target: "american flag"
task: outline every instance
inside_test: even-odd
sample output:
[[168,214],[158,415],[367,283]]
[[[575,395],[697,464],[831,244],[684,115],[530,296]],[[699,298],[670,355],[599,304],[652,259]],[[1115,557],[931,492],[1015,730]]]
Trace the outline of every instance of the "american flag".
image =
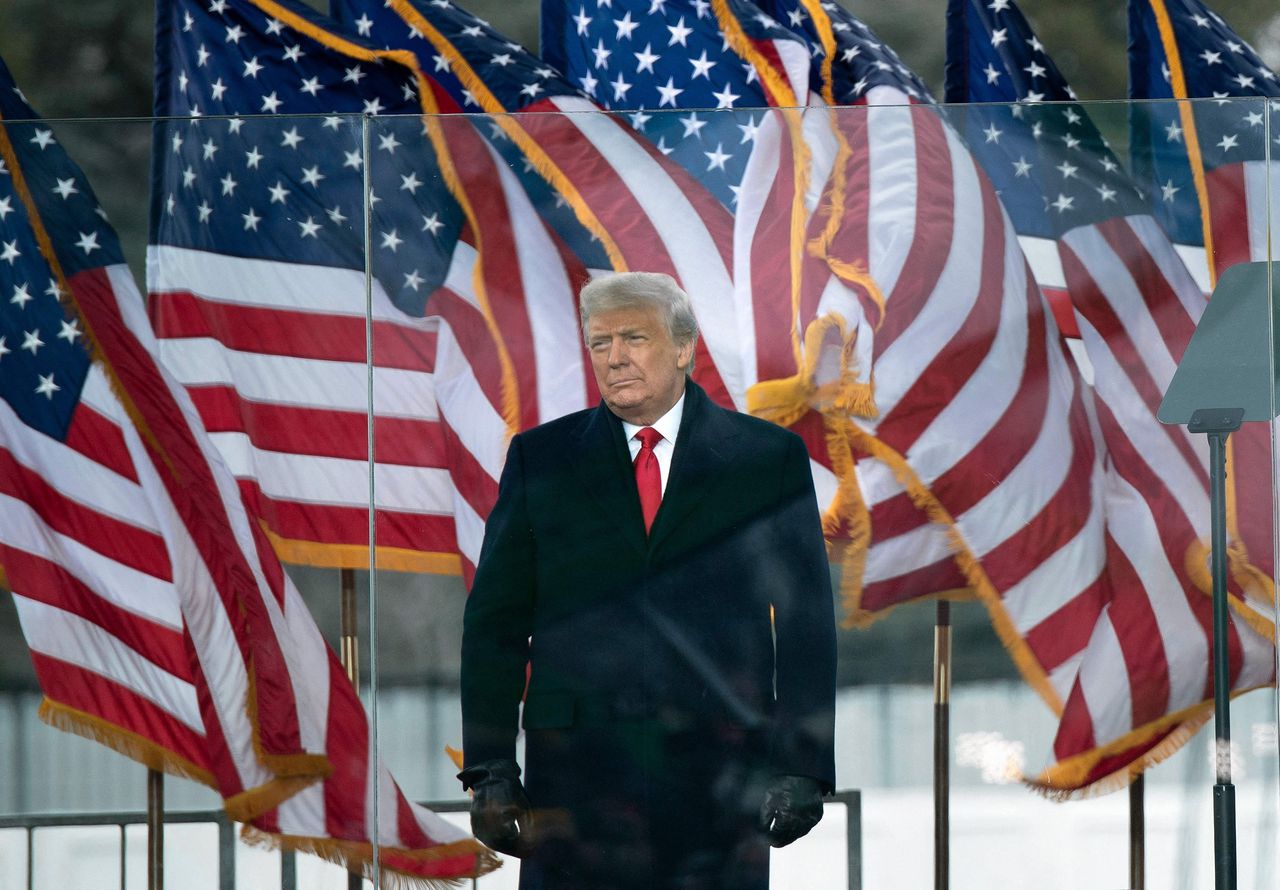
[[[1280,205],[1280,141],[1280,79],[1219,15],[1196,0],[1131,0],[1129,7],[1131,99],[1191,99],[1183,102],[1134,102],[1130,132],[1135,175],[1146,190],[1153,212],[1168,228],[1176,241],[1204,244],[1210,285],[1221,271],[1237,262],[1269,260],[1280,246],[1268,209]],[[1230,499],[1234,505],[1228,516],[1234,573],[1242,582],[1273,577],[1273,502],[1270,483],[1272,456],[1270,429],[1248,423],[1228,441]],[[1247,609],[1253,617],[1271,621],[1270,609],[1251,600]],[[1266,589],[1259,602],[1271,604],[1270,581],[1261,582]]]
[[[522,179],[535,206],[589,268],[662,270],[676,277],[690,293],[703,328],[694,377],[722,404],[742,407],[753,376],[749,276],[740,274],[735,219],[716,196],[716,183],[692,175],[634,129],[657,117],[675,117],[673,110],[610,116],[549,64],[525,52],[483,22],[448,1],[386,6],[364,0],[343,0],[334,10],[345,22],[359,28],[364,21],[376,41],[413,50],[461,107],[494,114],[493,144]],[[776,134],[767,112],[757,111],[734,130],[734,144],[749,143],[762,129]],[[641,43],[640,56],[619,72],[630,89],[633,69],[653,66]],[[696,113],[688,122],[695,131],[707,125]],[[703,158],[701,171],[726,161]],[[621,31],[628,33],[628,15],[620,13]],[[724,172],[716,167],[711,179],[723,180]]]
[[[1102,582],[1101,479],[1076,381],[994,191],[935,108],[912,101],[927,94],[887,48],[856,18],[809,3],[771,4],[769,19],[796,23],[796,34],[812,41],[809,54],[833,60],[819,85],[823,97],[856,88],[863,108],[823,116],[840,147],[806,232],[808,255],[797,320],[805,335],[805,372],[790,379],[761,376],[758,409],[804,434],[813,455],[837,470],[840,486],[825,517],[830,537],[844,542],[846,596],[855,620],[866,620],[916,597],[968,588],[981,596],[1027,677],[1051,701],[1057,694],[1016,624],[1041,607],[1047,577],[1063,600],[1098,595]],[[714,19],[694,20],[717,35],[729,25],[719,5]]]
[[[1140,102],[1132,107],[1130,129],[1131,151],[1135,176],[1146,191],[1153,212],[1178,243],[1204,245],[1213,276],[1239,262],[1267,259],[1268,205],[1280,202],[1280,136],[1280,79],[1222,17],[1197,0],[1129,0],[1131,100],[1190,99],[1195,102]],[[1280,242],[1273,233],[1271,256]]]
[[[343,36],[305,7],[246,0],[207,5],[179,0],[159,7],[156,111],[195,119],[168,123],[157,138],[148,288],[164,356],[189,388],[207,424],[286,560],[351,567],[367,565],[372,545],[381,568],[470,572],[476,558],[509,434],[518,428],[584,406],[588,384],[576,333],[574,294],[586,271],[537,218],[515,179],[466,117],[420,117],[424,112],[457,110],[409,53],[374,50],[357,35]],[[371,346],[365,350],[366,260],[370,268]],[[369,183],[369,244],[364,243],[366,175]],[[372,490],[367,461],[370,437],[376,459]],[[377,508],[372,540],[367,516],[371,493]],[[550,336],[537,327],[545,318],[555,320]]]
[[[1060,691],[1066,704],[1054,749],[1055,763],[1038,781],[1060,794],[1122,783],[1171,751],[1207,717],[1212,686],[1208,657],[1211,601],[1200,586],[1209,512],[1207,466],[1203,440],[1156,421],[1157,407],[1205,305],[1202,292],[1158,222],[1018,9],[1010,1],[952,0],[948,13],[948,100],[992,104],[952,105],[950,113],[992,179],[1019,233],[1055,240],[1054,260],[1068,292],[1093,375],[1095,416],[1107,448],[1107,548],[1112,597],[1071,604],[1027,633],[1049,664],[1079,663],[1075,681]],[[1268,681],[1271,643],[1237,615],[1232,637],[1237,690]],[[1251,608],[1237,596],[1237,608]]]
[[0,555],[47,699],[41,714],[57,726],[89,736],[147,764],[210,784],[222,795],[231,818],[252,824],[248,831],[360,867],[370,865],[372,842],[382,845],[383,865],[412,878],[462,878],[494,867],[493,861],[474,840],[433,814],[407,802],[384,767],[369,755],[367,721],[354,691],[240,498],[235,482],[215,453],[184,390],[161,368],[142,299],[122,261],[120,246],[82,173],[59,146],[52,129],[39,122],[0,64],[0,160],[0,289],[12,295],[0,311],[1,481],[5,503],[0,522]]

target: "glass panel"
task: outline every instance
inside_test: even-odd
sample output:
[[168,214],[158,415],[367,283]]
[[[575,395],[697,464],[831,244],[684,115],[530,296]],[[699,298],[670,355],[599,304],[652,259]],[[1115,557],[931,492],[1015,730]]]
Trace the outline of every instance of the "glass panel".
[[[467,599],[511,434],[597,404],[599,390],[576,316],[580,286],[622,257],[629,269],[677,271],[703,328],[693,380],[719,402],[792,428],[804,440],[828,539],[833,614],[836,630],[835,789],[861,791],[859,810],[831,801],[814,833],[769,856],[773,887],[844,886],[851,819],[864,886],[930,882],[935,607],[921,600],[951,599],[951,869],[954,886],[1124,884],[1129,866],[1127,764],[1144,761],[1148,885],[1211,887],[1216,753],[1211,712],[1208,453],[1205,437],[1151,419],[1220,272],[1241,260],[1263,261],[1276,197],[1274,101],[1234,99],[1227,103],[845,108],[801,115],[811,189],[796,209],[780,181],[743,162],[724,183],[706,182],[724,134],[754,130],[769,174],[783,170],[790,120],[778,111],[703,111],[682,156],[638,140],[683,137],[691,112],[650,111],[641,135],[632,115],[441,116],[302,118],[55,122],[45,126],[80,165],[71,202],[93,182],[139,290],[147,285],[161,358],[180,381],[301,596],[285,612],[359,660],[361,695],[342,719],[370,716],[368,741],[408,800],[434,802],[443,822],[465,830],[470,824],[450,754],[463,745],[461,643]],[[592,774],[654,778],[641,767],[705,748],[710,732],[683,724],[690,689],[728,710],[719,728],[750,726],[731,703],[752,702],[760,663],[743,591],[770,571],[772,538],[742,558],[759,571],[723,592],[740,565],[702,572],[659,610],[591,622],[572,612],[536,629],[525,720],[543,740],[526,760],[522,729],[515,749],[537,807],[561,764],[545,748],[579,721],[648,726],[642,745]],[[1274,631],[1275,432],[1253,423],[1231,436],[1232,752],[1241,886],[1271,886],[1277,877],[1278,772]],[[143,811],[146,769],[101,745],[49,727],[36,718],[42,695],[18,617],[40,591],[0,601],[0,810],[7,814]],[[1238,171],[1209,157],[1210,246],[1149,216],[1163,184],[1130,160],[1139,137],[1190,117],[1204,142],[1222,120],[1264,121],[1255,159]],[[37,886],[71,886],[120,869],[117,828],[39,828],[35,845]],[[589,452],[566,443],[562,491],[530,521],[540,548],[588,502]],[[689,504],[690,533],[729,523],[736,500],[770,491],[785,474],[774,465]],[[166,855],[208,884],[214,875],[209,825],[169,827]],[[604,510],[583,535],[599,535],[609,571],[629,580],[627,541]],[[0,883],[25,881],[26,839],[8,827],[0,835]],[[220,797],[198,783],[166,781],[167,808],[216,810]],[[377,790],[376,835],[386,845],[405,843],[389,781]],[[280,858],[239,848],[240,883],[275,884]],[[145,153],[154,139],[162,158],[156,232],[148,239]],[[300,885],[346,886],[344,870],[303,854],[296,862]],[[569,167],[570,150],[533,163],[529,147],[555,139],[611,162]],[[979,176],[993,126],[1009,149],[1004,178]],[[355,646],[342,641],[342,565],[353,571]],[[141,881],[143,828],[128,828],[128,883]],[[554,601],[572,560],[539,581],[538,608]],[[698,478],[710,484],[752,465],[749,451]],[[313,751],[330,744],[325,715],[304,719]],[[520,863],[509,858],[481,887],[514,886]],[[1241,171],[1245,202],[1221,204],[1224,178]],[[829,224],[837,168],[844,163],[843,211]],[[1089,798],[1056,804],[1020,785],[1038,781],[1046,795]],[[300,830],[305,813],[285,807],[281,827]],[[1166,141],[1146,161],[1165,165],[1178,147]],[[786,702],[787,659],[779,654],[778,701]],[[19,589],[21,561],[9,560],[7,578]],[[681,485],[678,444],[667,481]],[[1022,255],[1045,298],[1027,287]],[[793,242],[792,212],[808,225]],[[632,485],[623,454],[615,478]]]

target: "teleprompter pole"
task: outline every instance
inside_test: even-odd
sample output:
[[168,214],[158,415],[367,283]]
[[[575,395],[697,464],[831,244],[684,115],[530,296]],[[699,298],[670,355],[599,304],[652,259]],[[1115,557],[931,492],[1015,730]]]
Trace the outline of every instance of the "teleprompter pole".
[[[340,658],[346,674],[354,689],[359,695],[359,660],[357,606],[355,584],[355,573],[353,569],[343,568],[340,572]],[[363,885],[363,877],[360,873],[352,872],[348,874],[348,890],[360,890]]]
[[1235,797],[1231,774],[1230,743],[1230,675],[1227,646],[1228,632],[1226,499],[1226,444],[1229,434],[1239,428],[1244,413],[1242,409],[1202,409],[1193,413],[1188,429],[1191,433],[1207,433],[1210,455],[1211,559],[1213,617],[1213,662],[1215,717],[1215,753],[1216,781],[1213,791],[1216,890],[1236,890],[1236,850]]
[[949,880],[949,716],[951,673],[951,652],[952,632],[950,616],[950,603],[940,599],[936,604],[934,647],[934,804],[935,890],[948,890]]
[[147,890],[163,890],[164,853],[163,846],[164,822],[164,792],[163,775],[160,771],[149,769],[147,775]]

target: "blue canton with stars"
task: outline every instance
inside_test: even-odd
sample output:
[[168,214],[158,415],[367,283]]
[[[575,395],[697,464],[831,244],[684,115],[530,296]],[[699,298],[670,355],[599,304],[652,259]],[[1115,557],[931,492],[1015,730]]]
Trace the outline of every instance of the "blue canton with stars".
[[1053,238],[1077,227],[1121,215],[1146,213],[1145,203],[1107,144],[1019,10],[1008,0],[950,0],[948,11],[948,40],[946,96],[950,103],[1002,103],[947,106],[947,113],[991,178],[1019,234]]
[[[912,99],[924,102],[933,102],[929,90],[916,74],[904,64],[892,48],[880,40],[868,26],[836,3],[823,2],[820,7],[827,14],[835,42],[835,56],[832,61],[832,95],[837,104],[855,104],[864,98],[867,91],[876,86],[888,86],[901,90]],[[809,12],[799,0],[758,0],[757,4],[769,15],[785,25],[808,43],[813,61],[811,72],[812,89],[821,92],[822,64],[826,54],[820,36]]]
[[[606,108],[631,111],[629,122],[662,152],[690,172],[726,207],[733,208],[761,117],[760,112],[737,110],[766,107],[769,103],[756,71],[733,51],[721,33],[710,0],[542,0],[542,56]],[[760,9],[742,0],[729,0],[729,8],[751,41],[795,41],[795,37]]]
[[[441,34],[466,62],[505,112],[520,113],[555,96],[585,96],[556,70],[492,28],[490,24],[446,0],[424,0],[411,5],[431,27]],[[453,60],[432,45],[417,26],[408,22],[382,0],[332,0],[331,9],[334,18],[378,46],[409,49],[415,53],[423,69],[464,113],[482,111],[478,98],[457,78]],[[589,268],[609,268],[610,262],[602,246],[579,221],[570,206],[536,171],[532,162],[495,122],[481,123],[478,128],[516,176],[541,217]]]
[[[1280,79],[1262,61],[1256,52],[1217,14],[1196,0],[1164,0],[1177,44],[1188,97],[1207,101],[1194,102],[1194,120],[1205,169],[1267,157],[1266,125],[1269,114],[1272,137],[1271,156],[1280,156],[1280,93]],[[1178,243],[1203,244],[1203,230],[1178,102],[1135,104],[1131,110],[1131,152],[1135,175],[1148,186],[1152,211]],[[1131,100],[1164,99],[1174,97],[1171,74],[1150,0],[1129,0]],[[1235,97],[1268,97],[1245,102]]]
[[120,246],[84,175],[58,143],[51,127],[44,125],[25,100],[4,63],[0,61],[0,115],[5,122],[0,138],[8,142],[17,161],[17,172],[0,157],[0,395],[26,424],[56,439],[65,438],[92,361],[79,320],[63,304],[70,300],[41,251],[32,219],[18,189],[15,172],[22,177],[65,277],[106,265],[124,263]]
[[[423,315],[427,298],[444,281],[463,222],[462,211],[446,186],[420,116],[422,107],[412,71],[392,62],[362,60],[288,25],[247,0],[214,0],[209,4],[175,0],[161,4],[157,21],[156,115],[192,118],[159,125],[153,155],[152,242],[246,257],[363,269],[364,165],[369,163],[373,272],[394,302],[409,314]],[[332,26],[298,3],[280,2],[279,6],[318,29],[332,34]],[[413,115],[381,119],[368,128],[369,154],[364,156],[365,121],[371,115]],[[372,47],[354,34],[337,36],[359,47]]]

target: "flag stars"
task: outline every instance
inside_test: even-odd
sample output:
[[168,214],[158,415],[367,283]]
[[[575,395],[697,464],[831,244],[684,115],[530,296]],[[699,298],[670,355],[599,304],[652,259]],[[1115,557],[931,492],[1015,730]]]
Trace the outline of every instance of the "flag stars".
[[347,220],[347,217],[341,212],[340,205],[336,205],[331,209],[326,210],[326,213],[334,224],[340,226]]
[[417,177],[414,171],[407,175],[401,175],[401,183],[400,190],[410,192],[410,194],[416,195],[416,190],[422,186],[422,182]]
[[299,133],[296,125],[289,130],[282,133],[282,137],[281,146],[296,150],[299,143],[305,140]]
[[264,67],[257,61],[257,55],[244,62],[243,76],[256,79],[258,74]]
[[1176,193],[1182,189],[1173,185],[1172,179],[1168,179],[1165,184],[1161,186],[1162,200],[1166,203],[1173,203]]
[[1029,178],[1030,172],[1033,166],[1024,157],[1020,157],[1018,161],[1014,162],[1015,177]]
[[315,239],[320,228],[320,224],[314,221],[313,217],[309,215],[306,220],[298,223],[300,230],[300,237],[305,238],[309,237]]
[[212,208],[208,203],[206,199],[198,205],[197,210],[199,217],[198,221],[203,224],[208,222],[212,212]]
[[709,75],[710,69],[716,65],[716,61],[707,59],[707,51],[703,49],[699,59],[686,59],[693,67],[692,79],[696,79],[703,76],[709,80]]
[[315,97],[323,87],[319,82],[318,76],[314,77],[303,79],[302,83],[300,88],[301,92]]
[[279,179],[276,184],[268,189],[270,196],[270,203],[285,203],[285,199],[292,192],[285,188]]
[[645,49],[641,52],[633,53],[637,60],[637,65],[636,74],[646,71],[654,74],[653,64],[661,57],[653,53],[651,43],[647,43]]
[[344,152],[344,159],[343,168],[349,167],[358,170],[362,167],[363,160],[359,150],[353,150]]
[[211,139],[202,144],[202,159],[206,161],[212,160],[219,148],[212,139]]
[[1263,123],[1263,114],[1259,112],[1252,112],[1245,116],[1245,122],[1251,126],[1261,126]]
[[416,293],[425,281],[419,274],[416,268],[410,272],[404,275],[405,281],[404,287],[412,290]]
[[0,221],[2,221],[6,218],[8,214],[14,212],[11,203],[11,197],[7,196],[0,199]]
[[250,208],[247,213],[241,214],[244,224],[244,231],[257,231],[258,224],[262,218],[256,214],[253,208]]
[[355,20],[355,24],[358,32],[361,36],[369,37],[372,33],[373,20],[369,18],[367,14],[362,13],[359,19]]
[[184,170],[182,174],[184,188],[191,188],[198,179],[198,175],[189,164]]
[[692,112],[686,117],[679,118],[680,121],[684,128],[683,138],[688,138],[691,136],[697,136],[701,138],[701,129],[706,126],[707,122],[699,119],[696,112]]
[[0,335],[0,359],[2,359],[4,355],[10,354],[11,350],[7,347],[6,342],[7,338]]
[[602,39],[599,39],[596,47],[591,50],[594,57],[593,67],[602,70],[607,70],[608,66],[608,57],[612,54],[612,50],[606,48]]
[[1243,89],[1253,89],[1255,85],[1255,79],[1241,72],[1231,79]]
[[1070,179],[1075,177],[1078,172],[1079,168],[1065,161],[1055,168],[1061,173],[1064,179]]
[[57,178],[57,185],[50,190],[57,194],[64,200],[68,199],[71,195],[80,193],[75,184],[74,176],[66,179]]
[[34,135],[29,141],[39,146],[43,150],[52,144],[57,144],[50,129],[41,129],[37,128]]
[[389,232],[381,232],[380,236],[382,240],[380,247],[388,249],[395,253],[398,248],[405,241],[397,235],[397,229],[393,229]]
[[630,116],[632,127],[638,131],[643,132],[646,123],[652,118],[651,114],[646,113],[643,107]]
[[69,344],[73,344],[83,334],[79,329],[77,320],[73,319],[71,320],[62,320],[60,324],[60,330],[56,338],[66,340]]
[[724,170],[726,161],[732,157],[732,154],[724,153],[722,144],[718,144],[714,152],[703,152],[708,160],[707,172],[717,169]]
[[613,23],[616,29],[616,33],[615,42],[624,39],[631,39],[633,31],[639,26],[639,22],[632,21],[631,12],[627,11],[622,19],[615,19]]
[[344,82],[349,82],[357,86],[360,80],[367,76],[362,70],[358,64],[350,68],[344,69],[345,73],[343,79]]
[[1183,132],[1181,128],[1176,121],[1171,121],[1165,128],[1167,142],[1180,142],[1182,138]]
[[1063,113],[1068,125],[1076,125],[1080,123],[1082,119],[1081,117],[1074,108],[1069,108]]
[[7,261],[10,266],[14,265],[16,258],[22,255],[17,246],[17,238],[12,241],[4,242],[3,248],[0,248],[0,261]]
[[[993,64],[989,63],[983,72],[986,77],[986,81],[988,85],[997,83],[1002,73],[995,68]],[[856,55],[857,47],[853,47],[851,52],[847,50],[845,61],[850,61],[853,55]]]
[[1238,134],[1224,134],[1223,138],[1216,145],[1225,152],[1238,147]]
[[625,101],[626,94],[633,86],[624,80],[622,72],[619,72],[617,78],[610,84],[613,89],[613,101],[618,102]]
[[48,287],[42,292],[56,301],[61,299],[63,295],[63,290],[56,279],[51,276]]
[[308,185],[314,187],[318,187],[320,181],[327,177],[320,172],[318,164],[302,169],[302,180],[304,185]]
[[229,172],[220,181],[222,189],[221,192],[222,196],[234,196],[234,192],[239,184]]
[[251,169],[257,169],[264,156],[254,145],[246,154],[246,166]]
[[1003,131],[997,128],[993,121],[983,132],[986,138],[985,141],[987,144],[994,143],[998,143],[1000,138],[1003,134]]
[[197,51],[197,67],[205,67],[211,55],[203,43],[201,44]]
[[37,354],[39,349],[45,345],[44,341],[40,338],[38,329],[24,332],[24,341],[21,346],[21,349],[30,351],[33,356]]
[[60,391],[61,387],[54,382],[55,375],[52,371],[49,375],[41,375],[37,373],[39,383],[34,392],[38,395],[45,395],[47,399],[52,399],[54,393]]
[[228,132],[231,134],[239,134],[244,122],[241,118],[231,118],[227,120],[228,126]]
[[677,44],[687,47],[687,38],[692,33],[693,29],[685,25],[685,17],[682,16],[676,25],[670,25],[666,26],[671,34],[669,41],[668,46],[673,46]]
[[439,218],[438,212],[428,215],[423,215],[423,222],[422,231],[430,233],[433,237],[436,236],[444,224]]
[[28,284],[24,282],[23,284],[15,286],[13,294],[10,300],[10,303],[17,306],[21,310],[25,310],[25,305],[33,299],[28,289]]
[[1050,205],[1060,213],[1073,208],[1074,198],[1060,193],[1055,201]]
[[277,113],[278,109],[283,102],[277,97],[277,91],[273,91],[262,98],[261,111],[273,114]]
[[[520,94],[528,97],[531,99],[536,98],[537,94],[543,91],[543,86],[539,83],[535,81],[531,81],[520,88]],[[621,72],[618,79],[621,80]]]
[[244,37],[244,32],[242,27],[238,25],[226,26],[226,32],[224,42],[238,44],[240,40]]
[[1116,190],[1110,188],[1104,184],[1096,187],[1096,191],[1098,192],[1100,200],[1105,203],[1106,202],[1114,201],[1117,193]]
[[1033,60],[1029,65],[1023,68],[1029,75],[1033,79],[1045,76],[1047,69]]
[[287,61],[291,61],[297,63],[305,53],[298,44],[286,48],[282,58]]
[[499,67],[505,67],[515,63],[511,53],[500,53],[492,56],[490,60],[490,64]]
[[379,149],[387,151],[389,153],[394,154],[397,148],[401,145],[396,138],[395,133],[379,134]]
[[992,47],[999,47],[1008,40],[1007,28],[1000,29],[993,29],[990,40]]
[[712,95],[717,99],[717,109],[733,108],[735,101],[742,97],[731,92],[729,84],[726,84],[721,92],[713,92]]
[[752,118],[748,118],[747,124],[738,124],[736,125],[742,132],[740,144],[745,144],[749,142],[754,142],[759,130],[760,123]]
[[593,20],[592,18],[586,15],[585,7],[580,7],[579,14],[571,18],[575,22],[577,36],[586,36],[588,33],[588,29]]
[[684,88],[678,88],[674,86],[674,79],[669,77],[665,86],[658,86],[657,88],[660,95],[659,108],[663,107],[669,104],[673,108],[677,107],[677,97],[684,92]]

